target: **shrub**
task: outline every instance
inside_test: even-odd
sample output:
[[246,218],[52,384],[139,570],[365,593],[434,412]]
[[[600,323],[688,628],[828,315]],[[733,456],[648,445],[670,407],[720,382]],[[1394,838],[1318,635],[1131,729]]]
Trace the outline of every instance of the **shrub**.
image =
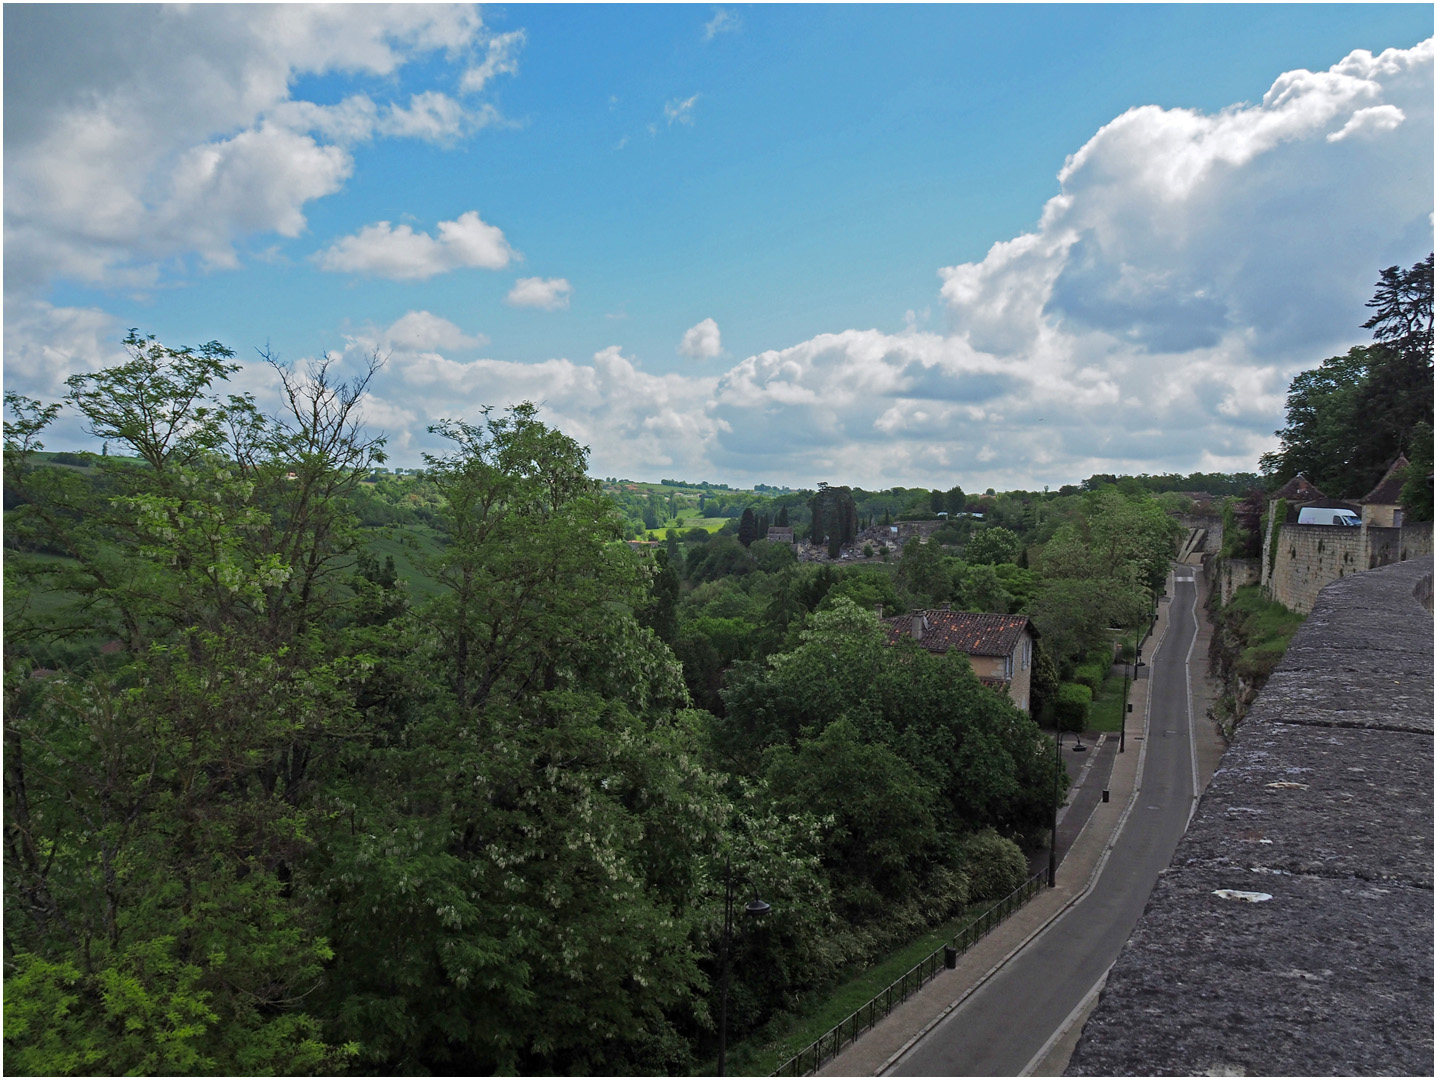
[[1089,663],[1075,667],[1072,681],[1089,689],[1092,694],[1096,694],[1101,688],[1107,673],[1105,668],[1097,664]]
[[990,828],[961,837],[958,846],[961,867],[968,879],[970,901],[999,900],[1020,887],[1027,878],[1028,870],[1027,861],[1018,845],[1012,841],[1004,838]]
[[1093,697],[1093,692],[1088,686],[1075,683],[1063,683],[1059,688],[1056,701],[1055,714],[1058,725],[1063,730],[1077,731],[1084,728]]

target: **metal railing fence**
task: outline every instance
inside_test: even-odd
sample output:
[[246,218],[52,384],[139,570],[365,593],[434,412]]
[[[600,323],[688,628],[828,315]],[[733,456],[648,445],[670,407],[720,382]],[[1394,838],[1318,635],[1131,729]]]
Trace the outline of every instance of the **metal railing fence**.
[[1032,876],[1021,886],[988,909],[951,939],[951,943],[939,947],[873,998],[797,1054],[787,1060],[771,1076],[803,1076],[812,1074],[887,1016],[945,966],[945,951],[952,948],[959,957],[1045,887],[1046,871]]

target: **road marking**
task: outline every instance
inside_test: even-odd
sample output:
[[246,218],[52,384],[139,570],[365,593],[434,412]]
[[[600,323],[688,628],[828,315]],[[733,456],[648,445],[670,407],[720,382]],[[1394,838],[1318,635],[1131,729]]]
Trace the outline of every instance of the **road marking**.
[[1071,1029],[1103,988],[1113,965],[1107,969],[1038,1052],[1024,1067],[1018,1074],[1019,1077],[1030,1077],[1056,1045]]
[[1189,827],[1198,806],[1200,795],[1194,725],[1193,720],[1191,662],[1199,635],[1197,612],[1197,598],[1198,592],[1194,576],[1193,599],[1191,613],[1193,624],[1193,637],[1184,664],[1184,684],[1188,725],[1188,735],[1192,775],[1192,798],[1187,823]]

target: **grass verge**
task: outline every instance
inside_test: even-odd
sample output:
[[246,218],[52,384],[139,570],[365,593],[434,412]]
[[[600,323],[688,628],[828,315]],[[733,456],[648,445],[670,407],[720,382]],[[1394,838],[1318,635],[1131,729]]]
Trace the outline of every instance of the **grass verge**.
[[1122,723],[1124,700],[1123,691],[1126,679],[1121,675],[1109,674],[1092,703],[1089,714],[1088,729],[1099,732],[1119,732]]
[[[763,1031],[746,1040],[730,1044],[728,1051],[728,1070],[732,1075],[769,1076],[786,1061],[810,1045],[871,1000],[918,963],[944,945],[993,906],[992,900],[969,905],[964,914],[937,927],[892,953],[885,959],[840,983],[820,998],[812,999],[796,1012],[770,1022]],[[711,1060],[697,1075],[713,1075],[716,1070],[716,1060]]]

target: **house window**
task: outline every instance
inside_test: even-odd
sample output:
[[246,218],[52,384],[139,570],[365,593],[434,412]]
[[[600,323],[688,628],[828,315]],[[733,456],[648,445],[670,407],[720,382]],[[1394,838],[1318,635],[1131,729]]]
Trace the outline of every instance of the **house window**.
[[1004,657],[1004,675],[1005,679],[1011,680],[1013,676],[1013,657],[1011,653]]
[[1022,644],[1022,667],[1025,671],[1029,668],[1031,660],[1031,650],[1032,642],[1031,638],[1025,635]]

